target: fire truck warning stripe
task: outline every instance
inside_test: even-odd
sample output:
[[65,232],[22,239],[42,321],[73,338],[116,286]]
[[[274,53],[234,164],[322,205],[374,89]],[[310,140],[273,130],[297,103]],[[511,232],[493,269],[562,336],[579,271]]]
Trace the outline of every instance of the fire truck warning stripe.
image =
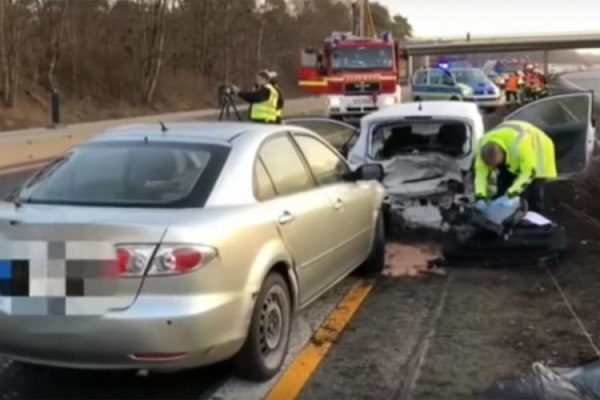
[[311,377],[330,350],[352,318],[373,289],[374,283],[369,281],[359,281],[345,296],[311,338],[308,343],[276,383],[264,400],[294,400],[299,396]]
[[327,82],[323,81],[299,81],[299,85],[302,86],[327,86]]

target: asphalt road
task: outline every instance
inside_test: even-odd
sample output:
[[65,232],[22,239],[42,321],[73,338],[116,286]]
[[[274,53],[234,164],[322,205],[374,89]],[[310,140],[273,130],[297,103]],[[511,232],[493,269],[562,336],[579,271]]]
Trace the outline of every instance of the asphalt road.
[[590,90],[595,90],[596,94],[600,94],[600,71],[583,71],[581,72],[570,73],[565,75],[563,77],[575,85],[576,85],[582,88]]
[[[301,399],[308,400],[347,398],[376,399],[406,399],[419,377],[412,374],[416,366],[425,363],[424,378],[432,380],[439,374],[439,364],[429,365],[424,359],[430,337],[439,317],[438,311],[444,304],[449,278],[432,277],[421,281],[383,279],[379,282],[364,306],[327,359],[323,363],[301,395]],[[273,382],[260,385],[244,383],[232,378],[228,363],[175,374],[159,374],[142,377],[129,373],[85,372],[23,366],[6,360],[0,360],[0,395],[2,399],[167,399],[259,400],[265,396]],[[302,313],[296,320],[289,361],[295,356],[334,307],[356,281],[348,278],[314,305]],[[29,173],[21,173],[0,178],[0,195],[8,192],[27,177]],[[573,77],[574,84],[597,84],[600,80],[600,73],[597,80],[591,75]],[[470,276],[474,289],[481,287],[476,277]],[[425,392],[420,398],[427,399],[439,398]],[[497,348],[493,354],[501,362],[502,354]],[[448,302],[452,307],[454,294],[450,293]],[[466,304],[459,304],[458,308],[464,308]],[[440,398],[453,399],[452,395]],[[443,356],[443,349],[436,354]],[[478,373],[472,369],[473,377]],[[483,309],[476,312],[487,312]]]

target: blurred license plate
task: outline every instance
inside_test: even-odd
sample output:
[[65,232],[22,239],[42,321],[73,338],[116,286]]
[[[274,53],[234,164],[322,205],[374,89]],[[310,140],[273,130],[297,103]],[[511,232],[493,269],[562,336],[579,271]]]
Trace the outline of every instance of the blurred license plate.
[[352,101],[352,105],[361,106],[371,106],[373,105],[373,101],[370,99],[355,99]]

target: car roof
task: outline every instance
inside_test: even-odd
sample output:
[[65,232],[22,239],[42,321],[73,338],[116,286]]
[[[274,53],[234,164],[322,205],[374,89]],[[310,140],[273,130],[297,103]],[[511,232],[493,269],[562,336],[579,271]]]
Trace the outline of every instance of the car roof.
[[129,140],[148,138],[155,140],[186,142],[209,142],[226,144],[231,143],[237,138],[245,134],[251,134],[260,137],[265,137],[277,132],[281,132],[281,125],[258,124],[247,122],[230,122],[210,121],[165,123],[166,131],[163,131],[161,124],[158,120],[156,123],[133,124],[120,126],[109,130],[97,136],[90,140],[91,142],[106,141]]
[[369,114],[362,119],[361,123],[367,125],[373,122],[391,119],[400,119],[409,116],[428,116],[446,118],[466,118],[468,119],[481,118],[480,112],[476,104],[470,102],[452,101],[430,101],[428,102],[407,102],[388,107],[378,111]]

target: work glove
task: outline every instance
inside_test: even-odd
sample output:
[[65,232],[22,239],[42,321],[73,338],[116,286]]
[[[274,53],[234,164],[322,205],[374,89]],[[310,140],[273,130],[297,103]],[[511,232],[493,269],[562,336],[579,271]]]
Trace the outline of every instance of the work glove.
[[519,202],[519,197],[506,195],[497,199],[492,203],[494,204],[502,207],[509,208],[514,208],[518,206]]
[[504,223],[507,219],[514,215],[518,208],[520,203],[519,197],[502,196],[490,203],[488,207],[485,211],[486,218],[490,221],[496,224],[500,224]]
[[483,212],[487,209],[488,205],[488,203],[487,201],[483,199],[480,199],[475,202],[475,206],[474,206],[476,210]]

